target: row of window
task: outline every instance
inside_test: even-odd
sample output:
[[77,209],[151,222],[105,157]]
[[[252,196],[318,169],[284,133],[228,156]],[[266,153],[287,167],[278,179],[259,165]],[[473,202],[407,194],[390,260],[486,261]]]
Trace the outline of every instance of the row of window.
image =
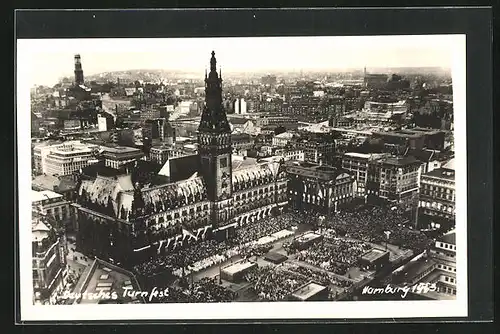
[[428,189],[432,191],[442,192],[446,192],[448,194],[455,192],[450,189],[451,188],[447,188],[436,186],[431,185],[424,183],[422,183],[422,188],[424,189]]
[[456,246],[455,245],[441,242],[439,242],[438,241],[437,246],[445,249],[453,250],[456,250]]
[[[166,220],[171,221],[169,220],[176,219],[177,219],[181,217],[187,217],[189,212],[189,215],[193,215],[193,214],[197,213],[208,210],[208,204],[204,204],[203,206],[199,205],[195,207],[197,208],[192,207],[188,209],[185,209],[180,212],[178,211],[173,213],[173,215],[170,213],[166,215]],[[159,216],[157,222],[157,223],[161,223],[165,221],[165,220],[164,216]]]
[[454,195],[452,195],[441,193],[425,190],[421,190],[421,194],[424,195],[426,195],[434,198],[438,198],[450,201],[455,201],[455,199]]
[[447,253],[441,252],[436,250],[435,253],[435,254],[440,255],[442,255],[453,258],[455,257],[455,254],[453,253]]
[[447,282],[451,283],[456,284],[456,278],[450,277],[444,275],[444,281]]
[[447,294],[451,294],[456,295],[456,289],[451,288],[444,286],[446,287],[443,287],[437,290],[440,292],[443,292]]
[[448,270],[446,271],[456,272],[456,268],[453,268],[453,267],[441,264],[438,264],[437,267],[439,269]]
[[442,203],[422,201],[419,201],[419,206],[423,208],[431,208],[436,209],[441,211],[446,212],[450,214],[455,212],[455,207],[453,206],[447,206],[442,204]]

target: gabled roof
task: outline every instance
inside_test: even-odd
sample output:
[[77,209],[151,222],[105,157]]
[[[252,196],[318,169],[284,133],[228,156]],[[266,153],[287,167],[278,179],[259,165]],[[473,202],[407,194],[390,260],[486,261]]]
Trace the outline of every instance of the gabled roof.
[[160,175],[168,177],[170,182],[176,182],[190,178],[194,174],[200,171],[200,160],[197,154],[182,156],[181,157],[173,158],[168,159],[158,173]]

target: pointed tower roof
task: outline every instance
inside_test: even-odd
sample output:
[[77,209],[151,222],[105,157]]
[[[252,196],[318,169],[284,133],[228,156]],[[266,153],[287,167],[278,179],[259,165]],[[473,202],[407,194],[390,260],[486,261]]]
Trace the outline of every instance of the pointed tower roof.
[[210,62],[210,71],[207,78],[205,75],[205,103],[201,117],[200,123],[197,131],[210,132],[230,132],[230,126],[222,102],[222,80],[217,71],[217,63],[214,50],[213,52],[212,50]]

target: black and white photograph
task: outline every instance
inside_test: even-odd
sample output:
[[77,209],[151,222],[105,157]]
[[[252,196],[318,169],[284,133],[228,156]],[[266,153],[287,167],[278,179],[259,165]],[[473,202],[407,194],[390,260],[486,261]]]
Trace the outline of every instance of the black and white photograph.
[[387,36],[304,36],[300,37],[23,39],[17,41],[17,114],[18,120],[20,285],[23,320],[209,319],[446,317],[467,316],[467,202],[465,114],[465,35],[395,35]]

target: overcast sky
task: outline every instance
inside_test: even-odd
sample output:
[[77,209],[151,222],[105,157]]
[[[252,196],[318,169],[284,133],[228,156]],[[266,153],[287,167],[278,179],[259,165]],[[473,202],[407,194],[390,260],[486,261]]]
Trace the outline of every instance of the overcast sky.
[[208,66],[211,50],[215,50],[218,66],[222,66],[222,72],[243,71],[297,71],[311,69],[331,70],[347,68],[354,68],[407,67],[417,67],[432,66],[451,68],[453,55],[456,50],[457,35],[422,36],[294,37],[224,38],[140,39],[64,39],[18,40],[18,66],[29,67],[32,84],[54,85],[61,76],[73,76],[74,62],[73,58],[76,53],[81,54],[84,76],[109,71],[136,69],[167,69],[200,72],[200,78]]

